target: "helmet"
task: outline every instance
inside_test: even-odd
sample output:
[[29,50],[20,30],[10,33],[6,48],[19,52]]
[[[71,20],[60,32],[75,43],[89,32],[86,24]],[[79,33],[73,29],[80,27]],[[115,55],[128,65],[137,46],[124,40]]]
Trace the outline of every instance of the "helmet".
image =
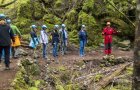
[[7,17],[3,14],[0,14],[0,19],[5,19]]
[[33,28],[33,29],[38,27],[36,25],[32,25],[31,28]]
[[6,20],[7,24],[10,24],[12,22],[10,21],[12,20],[8,19]]
[[85,28],[85,25],[82,25],[83,28]]
[[63,24],[62,23],[62,27],[65,27],[67,25]]
[[53,27],[58,28],[59,28],[59,25],[56,25]]
[[47,26],[46,25],[42,25],[42,28],[47,28]]

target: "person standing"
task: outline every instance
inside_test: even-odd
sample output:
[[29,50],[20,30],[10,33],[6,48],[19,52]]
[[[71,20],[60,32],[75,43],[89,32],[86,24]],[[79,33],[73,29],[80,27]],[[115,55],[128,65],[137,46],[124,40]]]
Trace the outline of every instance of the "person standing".
[[55,59],[58,55],[58,47],[59,39],[59,35],[58,31],[59,27],[60,26],[56,25],[55,24],[54,29],[52,33],[52,38],[53,52],[53,56]]
[[29,44],[29,48],[30,46],[33,50],[33,52],[34,62],[37,63],[37,57],[36,50],[37,46],[39,43],[39,39],[37,35],[37,26],[36,25],[32,25],[31,27],[32,29],[30,33],[31,39]]
[[85,25],[82,25],[80,32],[79,30],[79,34],[80,46],[80,52],[79,50],[80,54],[80,57],[83,57],[85,54],[85,49],[84,51],[85,47],[85,46],[87,43],[87,34],[86,30]]
[[47,30],[46,32],[47,26],[46,25],[42,25],[42,28],[40,38],[40,42],[42,43],[43,47],[43,58],[45,59],[49,58],[47,56],[47,51],[48,41],[48,37]]
[[9,25],[8,26],[5,20],[5,15],[4,14],[0,14],[0,60],[2,55],[2,50],[4,50],[4,58],[5,62],[4,60],[5,64],[5,70],[9,70],[10,68],[10,54],[11,40],[11,38],[14,44],[15,42],[14,35],[12,30],[11,29]]
[[64,24],[62,24],[62,28],[59,30],[60,42],[60,46],[62,53],[62,55],[66,54],[67,47],[68,39],[68,34],[66,29],[66,25]]
[[104,42],[105,48],[104,52],[106,55],[107,56],[111,54],[112,52],[112,47],[111,49],[112,45],[112,35],[116,33],[116,32],[110,25],[112,24],[108,21],[106,24],[107,26],[103,28],[103,30],[102,34],[104,37]]
[[32,25],[31,28],[32,29],[30,33],[31,38],[29,46],[30,47],[34,49],[36,48],[39,43],[39,40],[37,34],[37,26],[36,25]]
[[18,26],[16,26],[12,24],[11,25],[11,21],[12,20],[8,19],[6,21],[8,25],[10,25],[11,28],[13,32],[15,40],[15,43],[12,43],[12,56],[15,58],[19,57],[18,56],[18,52],[17,51],[19,47],[21,44],[20,42],[21,38],[21,33],[17,27]]

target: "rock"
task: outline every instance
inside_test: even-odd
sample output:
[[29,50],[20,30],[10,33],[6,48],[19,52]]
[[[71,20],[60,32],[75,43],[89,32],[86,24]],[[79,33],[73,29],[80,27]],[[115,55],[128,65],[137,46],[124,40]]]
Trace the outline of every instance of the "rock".
[[102,42],[100,45],[101,48],[104,48],[104,44]]
[[26,56],[28,55],[28,52],[20,48],[20,49],[17,50],[17,55]]
[[124,48],[130,48],[130,44],[131,44],[130,40],[125,40],[121,42],[118,42],[118,46]]
[[124,51],[130,51],[130,48],[128,47],[124,48],[120,47],[117,49]]

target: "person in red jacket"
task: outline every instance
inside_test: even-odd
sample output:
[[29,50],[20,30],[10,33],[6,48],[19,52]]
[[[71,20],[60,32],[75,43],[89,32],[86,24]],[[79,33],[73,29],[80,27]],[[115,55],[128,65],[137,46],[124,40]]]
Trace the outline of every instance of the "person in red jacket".
[[106,23],[107,26],[103,28],[102,36],[103,35],[104,35],[104,39],[105,49],[104,51],[106,55],[110,55],[112,52],[112,48],[111,50],[112,44],[112,35],[116,33],[116,32],[110,25],[112,24],[109,22]]

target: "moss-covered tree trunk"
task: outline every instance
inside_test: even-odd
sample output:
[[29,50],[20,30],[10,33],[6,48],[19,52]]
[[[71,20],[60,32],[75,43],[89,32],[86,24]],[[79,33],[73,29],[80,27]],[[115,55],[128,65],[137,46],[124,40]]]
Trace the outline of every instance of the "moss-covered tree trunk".
[[135,34],[135,41],[134,56],[134,72],[133,81],[133,85],[132,90],[140,90],[140,0],[137,0],[137,26]]

